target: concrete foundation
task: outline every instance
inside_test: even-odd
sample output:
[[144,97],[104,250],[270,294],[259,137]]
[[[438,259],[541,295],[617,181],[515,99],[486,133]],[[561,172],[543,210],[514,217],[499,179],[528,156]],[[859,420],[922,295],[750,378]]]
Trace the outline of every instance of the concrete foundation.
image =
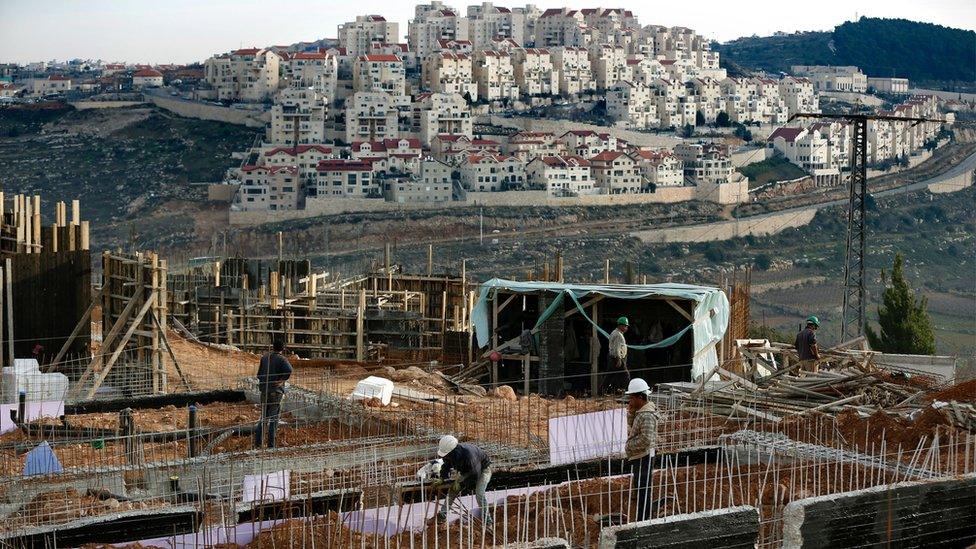
[[755,548],[759,533],[759,515],[756,508],[748,506],[737,507],[680,515],[605,528],[601,532],[599,545],[600,549],[683,548],[698,548],[706,546],[711,549],[728,548]]
[[787,505],[784,511],[784,548],[799,548],[810,549],[834,547],[873,546],[921,547],[943,546],[948,547],[966,547],[976,542],[976,475],[971,474],[959,479],[900,483],[857,491],[798,500]]

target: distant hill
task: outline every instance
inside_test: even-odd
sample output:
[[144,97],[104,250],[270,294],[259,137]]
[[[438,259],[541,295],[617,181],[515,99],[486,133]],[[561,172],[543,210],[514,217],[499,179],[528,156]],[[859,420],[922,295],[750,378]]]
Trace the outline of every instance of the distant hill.
[[791,65],[804,64],[855,65],[871,76],[901,76],[916,81],[976,81],[976,57],[974,51],[976,32],[905,20],[861,17],[857,22],[846,22],[829,31],[742,38],[717,46],[717,50],[730,62],[747,68],[788,72]]

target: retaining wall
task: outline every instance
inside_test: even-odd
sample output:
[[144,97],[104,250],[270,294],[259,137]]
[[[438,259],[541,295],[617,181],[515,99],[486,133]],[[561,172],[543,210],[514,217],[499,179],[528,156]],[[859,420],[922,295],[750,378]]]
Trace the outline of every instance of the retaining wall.
[[756,546],[759,533],[759,515],[756,507],[742,506],[680,515],[606,528],[601,531],[599,547],[603,549],[685,548],[690,549],[704,547],[712,549],[737,548],[752,548]]
[[665,134],[646,133],[614,127],[594,125],[566,120],[539,119],[518,117],[507,118],[491,115],[489,116],[479,116],[476,121],[480,123],[488,123],[499,126],[515,128],[525,131],[548,132],[554,133],[558,136],[570,130],[590,130],[600,133],[607,133],[619,139],[623,139],[634,145],[670,148],[683,140],[673,135]]
[[863,546],[928,547],[941,545],[947,547],[964,547],[976,542],[976,473],[959,479],[900,483],[844,493],[805,499],[792,502],[784,509],[784,548],[801,548],[808,549]]
[[631,234],[646,243],[693,242],[717,241],[750,235],[755,236],[764,236],[778,233],[785,229],[798,227],[806,225],[813,219],[817,211],[817,206],[802,210],[744,218],[740,220],[724,221],[690,226],[655,229],[633,232]]
[[264,128],[270,119],[270,115],[265,112],[260,112],[231,108],[174,98],[147,94],[146,99],[158,107],[184,117],[223,122],[258,128]]
[[78,110],[100,109],[121,108],[148,104],[144,101],[76,101],[68,103]]

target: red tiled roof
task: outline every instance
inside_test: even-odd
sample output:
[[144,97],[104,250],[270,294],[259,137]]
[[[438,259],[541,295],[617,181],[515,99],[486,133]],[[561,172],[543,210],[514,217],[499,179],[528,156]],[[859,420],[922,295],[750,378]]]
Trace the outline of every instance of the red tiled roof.
[[337,171],[341,172],[350,171],[372,171],[372,165],[370,162],[359,160],[334,159],[320,161],[317,166],[317,171]]
[[297,52],[292,55],[291,59],[305,60],[318,59],[326,59],[331,56],[324,52]]
[[563,155],[561,156],[548,156],[536,157],[549,166],[556,167],[589,167],[591,162],[579,156],[573,155]]
[[49,81],[67,81],[72,80],[70,79],[72,78],[61,75],[50,75],[48,78]]
[[562,8],[549,8],[544,11],[539,17],[550,17],[563,14]]
[[366,55],[360,56],[359,61],[377,62],[400,62],[402,61],[400,57],[396,55],[386,54],[372,54],[370,55]]
[[399,148],[400,142],[404,140],[408,142],[408,147],[413,148],[418,148],[418,149],[422,147],[420,140],[415,138],[403,138],[399,139],[384,139],[383,143],[387,148],[392,149]]
[[245,48],[243,49],[239,49],[232,52],[233,55],[238,55],[242,56],[251,55],[255,55],[261,50],[257,48]]
[[385,17],[378,15],[371,15],[367,17],[367,20],[371,22],[384,22],[386,21]]
[[615,160],[620,157],[625,155],[621,152],[615,151],[603,151],[590,159],[591,162],[597,161],[598,162],[609,162]]
[[139,71],[138,71],[133,74],[134,77],[162,77],[163,75],[162,73],[156,70],[152,69],[144,69]]
[[782,138],[788,142],[794,142],[796,139],[804,130],[803,128],[782,127],[777,129],[768,137],[768,141],[772,141],[778,137]]
[[283,153],[290,156],[294,156],[294,153],[302,154],[310,150],[316,150],[325,154],[330,154],[333,152],[333,148],[327,146],[314,144],[310,145],[306,144],[307,145],[299,145],[296,147],[277,147],[269,150],[264,153],[264,156],[273,156],[280,153]]

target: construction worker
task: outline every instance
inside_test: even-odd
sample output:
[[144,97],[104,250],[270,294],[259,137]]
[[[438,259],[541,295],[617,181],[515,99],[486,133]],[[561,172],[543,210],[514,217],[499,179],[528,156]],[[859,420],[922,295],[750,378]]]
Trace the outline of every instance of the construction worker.
[[626,393],[628,397],[628,415],[629,425],[628,436],[625,446],[625,452],[636,487],[637,504],[635,521],[648,520],[650,516],[650,508],[651,504],[649,490],[653,476],[654,466],[653,460],[656,452],[658,423],[661,418],[654,403],[649,400],[650,388],[647,382],[640,378],[635,378],[630,381]]
[[292,367],[283,354],[285,346],[283,340],[276,338],[272,345],[272,351],[261,358],[257,375],[261,399],[262,414],[255,433],[254,444],[255,448],[261,448],[265,429],[267,432],[267,445],[270,449],[275,447],[276,430],[279,421],[281,401],[285,390],[285,384],[292,374]]
[[444,460],[440,468],[440,478],[442,482],[450,478],[452,471],[456,470],[460,477],[453,483],[438,514],[440,520],[446,520],[448,511],[451,507],[454,499],[463,492],[469,492],[473,489],[484,522],[489,524],[492,520],[487,511],[486,489],[492,475],[491,463],[487,454],[477,446],[467,443],[459,443],[457,438],[451,435],[444,435],[439,442],[437,452],[438,457]]
[[817,343],[816,332],[819,328],[820,324],[818,317],[810,315],[806,320],[806,327],[797,334],[794,345],[798,353],[798,357],[801,362],[806,361],[812,361],[812,368],[813,372],[818,370],[816,362],[820,357],[819,349]]
[[602,392],[605,394],[623,388],[630,378],[630,374],[627,365],[627,344],[624,335],[629,330],[629,321],[627,317],[622,316],[617,319],[617,327],[610,333],[608,347],[608,358],[609,372],[605,375]]

